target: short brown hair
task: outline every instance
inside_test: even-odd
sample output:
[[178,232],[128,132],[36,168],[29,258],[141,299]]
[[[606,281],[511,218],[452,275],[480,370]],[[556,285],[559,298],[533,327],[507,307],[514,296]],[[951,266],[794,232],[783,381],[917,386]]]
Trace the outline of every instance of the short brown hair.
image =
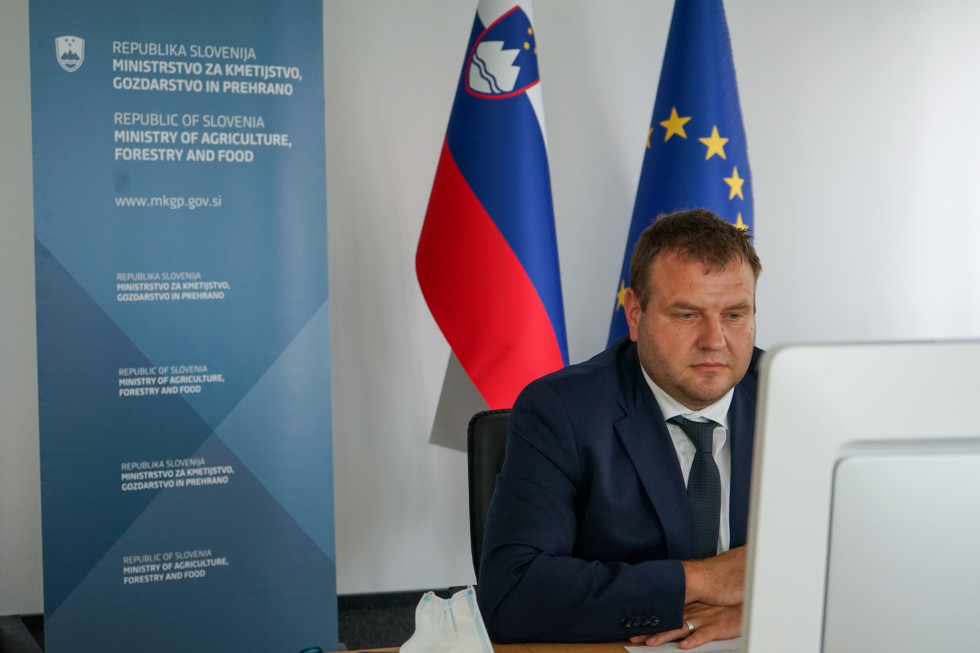
[[650,294],[649,283],[650,271],[655,260],[662,252],[674,251],[685,260],[700,262],[710,271],[723,269],[737,262],[746,262],[751,266],[754,277],[757,281],[762,269],[760,260],[754,249],[748,232],[722,219],[710,211],[699,208],[659,215],[653,223],[642,232],[634,248],[630,264],[630,279],[631,287],[639,300],[641,308],[645,309]]

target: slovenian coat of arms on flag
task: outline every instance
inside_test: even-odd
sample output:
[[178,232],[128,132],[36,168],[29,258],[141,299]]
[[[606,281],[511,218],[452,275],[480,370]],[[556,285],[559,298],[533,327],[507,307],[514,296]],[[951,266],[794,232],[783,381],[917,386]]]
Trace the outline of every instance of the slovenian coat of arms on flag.
[[722,0],[676,0],[652,119],[647,135],[646,148],[609,331],[609,344],[628,332],[623,305],[625,290],[630,286],[629,261],[640,234],[659,214],[692,208],[706,208],[744,229],[753,227],[753,200],[746,144],[729,35]]
[[529,2],[481,1],[478,6],[418,246],[415,265],[422,292],[435,319],[464,370],[490,408],[510,407],[520,390],[532,379],[562,367],[568,360],[553,211],[538,70],[536,39]]

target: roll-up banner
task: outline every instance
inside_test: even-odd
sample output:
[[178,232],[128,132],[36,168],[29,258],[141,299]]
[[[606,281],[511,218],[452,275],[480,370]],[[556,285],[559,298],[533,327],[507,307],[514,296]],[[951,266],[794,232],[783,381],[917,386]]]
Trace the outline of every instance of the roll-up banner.
[[30,0],[38,361],[46,651],[295,651],[337,648],[329,355],[321,1],[159,0]]

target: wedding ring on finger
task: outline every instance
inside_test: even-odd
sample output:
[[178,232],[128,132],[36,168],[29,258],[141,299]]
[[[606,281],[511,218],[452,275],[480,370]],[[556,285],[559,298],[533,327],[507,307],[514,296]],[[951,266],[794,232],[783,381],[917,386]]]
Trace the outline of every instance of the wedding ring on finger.
[[685,620],[685,623],[688,629],[688,633],[689,635],[695,631],[695,627],[694,626],[690,620]]

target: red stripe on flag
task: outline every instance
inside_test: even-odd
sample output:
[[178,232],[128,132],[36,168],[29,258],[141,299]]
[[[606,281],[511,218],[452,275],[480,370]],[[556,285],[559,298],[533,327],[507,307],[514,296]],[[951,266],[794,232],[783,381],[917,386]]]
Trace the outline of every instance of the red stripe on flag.
[[490,408],[509,408],[525,385],[536,378],[563,367],[561,352],[546,310],[521,264],[467,183],[444,140],[443,147],[417,251],[416,269],[422,292],[435,319],[463,367]]

